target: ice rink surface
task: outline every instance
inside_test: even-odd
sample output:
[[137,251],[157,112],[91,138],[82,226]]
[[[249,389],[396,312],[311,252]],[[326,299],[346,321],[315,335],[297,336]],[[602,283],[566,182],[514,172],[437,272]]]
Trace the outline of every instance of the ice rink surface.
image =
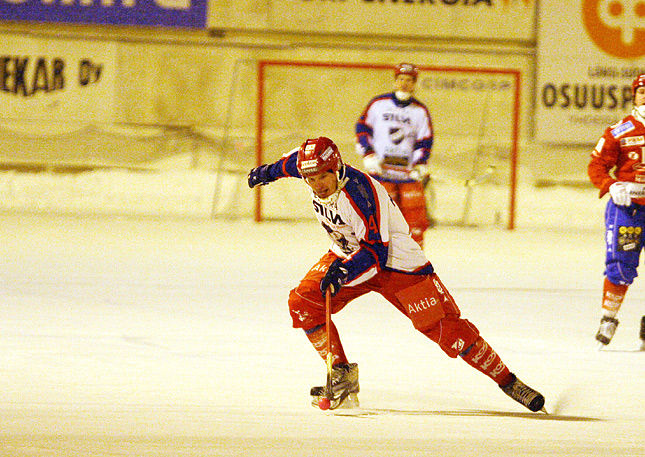
[[593,338],[599,323],[603,260],[603,233],[595,230],[568,231],[481,229],[438,227],[427,232],[426,251],[441,278],[459,303],[464,317],[472,321],[517,376],[546,396],[549,415],[531,413],[504,395],[494,383],[459,360],[450,359],[378,295],[371,294],[355,301],[334,318],[351,361],[359,362],[362,409],[355,415],[324,413],[310,406],[309,387],[325,381],[325,367],[301,331],[292,329],[286,303],[289,291],[326,250],[329,242],[316,222],[255,224],[249,221],[219,221],[5,213],[0,216],[0,282],[0,456],[321,456],[330,457],[359,456],[644,456],[645,452],[645,352],[637,352],[639,320],[645,312],[645,283],[640,277],[630,290],[619,316],[621,323],[610,347],[600,353]]

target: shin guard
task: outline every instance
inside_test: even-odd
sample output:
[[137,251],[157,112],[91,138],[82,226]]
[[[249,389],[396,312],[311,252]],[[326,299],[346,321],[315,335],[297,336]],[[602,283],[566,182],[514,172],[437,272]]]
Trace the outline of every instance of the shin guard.
[[[327,343],[328,333],[325,325],[321,325],[305,331],[307,337],[315,349],[324,360],[326,360],[327,354]],[[332,323],[330,331],[332,354],[332,366],[341,363],[348,363],[338,332],[334,324]]]
[[628,288],[628,285],[620,285],[612,283],[606,277],[603,286],[603,291],[602,312],[604,317],[614,318],[617,314],[621,306]]
[[503,385],[507,383],[511,376],[509,370],[499,356],[483,338],[479,337],[469,348],[460,354],[464,361],[476,369],[489,377],[499,385]]
[[424,232],[431,226],[427,214],[427,210],[423,185],[417,181],[413,183],[404,183],[400,184],[400,190],[399,195],[401,211],[410,228],[412,238],[423,248]]

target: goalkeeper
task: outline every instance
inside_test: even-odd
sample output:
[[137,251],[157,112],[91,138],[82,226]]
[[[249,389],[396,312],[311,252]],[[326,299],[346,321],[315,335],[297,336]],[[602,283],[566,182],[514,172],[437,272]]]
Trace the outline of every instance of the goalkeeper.
[[412,237],[423,248],[424,232],[435,224],[429,215],[425,198],[424,185],[429,177],[426,164],[430,156],[433,140],[433,131],[430,113],[425,105],[412,96],[418,76],[418,70],[413,64],[401,63],[394,68],[394,91],[373,97],[356,123],[356,151],[362,157],[365,170],[385,187],[388,193],[399,207],[410,227]]
[[[377,292],[411,320],[415,328],[437,344],[450,358],[460,357],[467,363],[493,380],[507,395],[533,411],[541,411],[545,401],[542,395],[524,384],[510,371],[472,323],[460,317],[460,310],[420,247],[410,236],[408,225],[382,185],[364,173],[344,163],[336,146],[328,137],[307,140],[273,164],[263,165],[250,171],[247,182],[251,188],[286,177],[302,178],[311,190],[315,215],[332,240],[331,247],[309,271],[289,296],[288,304],[294,328],[302,328],[310,342],[324,360],[327,356],[327,339],[330,339],[332,355],[332,408],[358,405],[358,364],[349,363],[335,325],[326,328],[325,296],[327,289],[332,293],[331,311],[336,314],[354,299],[372,291]],[[319,398],[326,396],[325,387],[314,387],[311,392],[313,405],[317,407]]]

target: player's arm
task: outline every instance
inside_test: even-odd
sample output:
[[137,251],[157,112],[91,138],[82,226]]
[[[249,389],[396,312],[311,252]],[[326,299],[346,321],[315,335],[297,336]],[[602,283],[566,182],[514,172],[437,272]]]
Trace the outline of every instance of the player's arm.
[[[360,240],[360,249],[351,254],[349,258],[344,260],[336,259],[329,267],[325,275],[320,282],[320,289],[324,297],[327,289],[330,289],[332,296],[336,294],[344,284],[350,283],[361,278],[368,279],[379,271],[387,259],[387,245],[381,242],[368,242],[365,240]],[[359,216],[359,226],[363,226],[364,223]],[[353,228],[358,225],[352,224]]]
[[352,227],[359,241],[360,249],[354,252],[343,262],[348,271],[347,282],[352,281],[375,270],[381,270],[386,264],[388,257],[388,224],[387,213],[382,212],[382,207],[388,207],[380,202],[377,193],[369,179],[364,175],[346,190],[352,208],[351,215],[348,222]]
[[248,184],[250,188],[260,185],[265,185],[278,179],[286,177],[301,177],[296,165],[297,161],[297,153],[298,149],[296,148],[285,155],[275,163],[262,165],[251,170],[248,175]]
[[368,111],[367,108],[359,118],[355,126],[356,140],[356,149],[358,154],[363,156],[375,153],[372,146],[373,129],[367,122]]
[[423,112],[418,121],[416,132],[416,140],[413,148],[412,165],[423,164],[427,164],[427,162],[430,157],[434,139],[431,117],[427,109],[424,105],[421,105]]
[[375,152],[372,145],[373,137],[373,128],[370,124],[369,119],[370,108],[372,107],[372,102],[359,118],[355,126],[356,136],[356,153],[363,158],[364,169],[369,173],[379,175],[383,172],[381,167],[382,159]]
[[611,185],[618,181],[610,174],[611,169],[616,165],[620,151],[618,142],[614,140],[612,136],[606,132],[600,139],[594,149],[591,155],[591,159],[588,166],[588,174],[591,181],[596,187],[600,189],[600,198],[608,192]]
[[420,164],[426,164],[429,158],[430,158],[433,141],[432,137],[427,137],[422,139],[415,142],[414,147],[412,163],[415,165]]

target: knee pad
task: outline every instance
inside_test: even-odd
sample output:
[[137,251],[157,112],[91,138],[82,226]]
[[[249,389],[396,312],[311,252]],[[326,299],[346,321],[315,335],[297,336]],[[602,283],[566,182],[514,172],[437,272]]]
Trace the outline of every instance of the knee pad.
[[318,284],[314,281],[302,281],[299,286],[292,290],[289,295],[288,304],[290,314],[294,328],[311,329],[326,322],[325,307]]
[[470,347],[479,338],[479,331],[474,325],[467,320],[451,315],[447,315],[433,328],[423,332],[427,337],[436,342],[445,353],[451,358],[455,358],[462,352]]
[[414,182],[416,183],[407,183],[401,184],[400,191],[400,208],[413,233],[416,231],[424,232],[429,226],[425,197],[423,184]]

